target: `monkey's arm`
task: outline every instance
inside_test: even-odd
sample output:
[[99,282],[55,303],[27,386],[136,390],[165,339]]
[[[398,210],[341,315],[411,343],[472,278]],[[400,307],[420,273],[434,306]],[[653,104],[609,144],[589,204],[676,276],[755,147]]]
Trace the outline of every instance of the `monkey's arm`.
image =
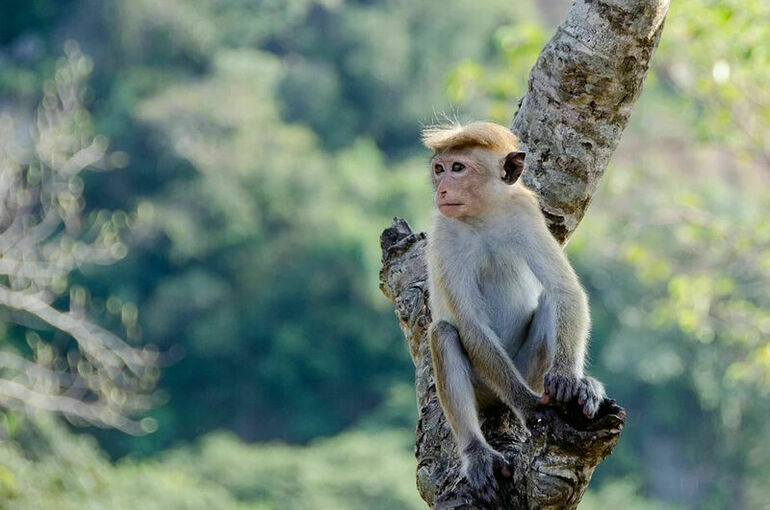
[[516,241],[528,265],[543,286],[542,300],[548,304],[553,312],[556,341],[553,365],[545,376],[544,387],[544,403],[553,398],[563,403],[577,396],[586,416],[593,417],[605,395],[603,387],[599,381],[583,375],[587,338],[590,326],[590,318],[587,297],[574,271],[562,249],[548,231],[541,220],[530,230],[522,233]]
[[590,320],[587,297],[563,251],[542,224],[543,228],[523,233],[516,241],[527,264],[543,286],[543,294],[541,301],[545,302],[552,310],[556,336],[555,356],[552,371],[582,376],[583,372],[587,335],[590,327]]
[[503,347],[499,338],[489,325],[489,321],[482,305],[483,299],[473,272],[467,266],[456,270],[451,278],[444,278],[445,285],[436,289],[446,304],[447,308],[454,317],[459,331],[462,345],[472,365],[488,386],[497,394],[500,399],[515,411],[522,421],[526,421],[539,404],[541,398],[527,386],[512,360]]

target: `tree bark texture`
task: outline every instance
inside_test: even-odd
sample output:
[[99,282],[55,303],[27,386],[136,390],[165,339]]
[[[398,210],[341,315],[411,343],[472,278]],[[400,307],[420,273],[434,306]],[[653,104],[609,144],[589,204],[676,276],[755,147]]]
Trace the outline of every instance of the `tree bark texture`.
[[[511,125],[528,154],[524,182],[539,195],[542,209],[553,235],[563,244],[578,225],[626,125],[633,105],[640,93],[663,27],[669,0],[576,0],[568,15],[540,55],[530,75],[528,90]],[[596,418],[587,421],[578,405],[562,407],[546,406],[537,421],[522,426],[511,412],[501,407],[481,414],[483,431],[488,441],[514,464],[513,478],[501,481],[498,496],[491,508],[577,508],[596,466],[613,450],[625,421],[625,411],[612,400],[604,401]],[[431,316],[427,303],[427,274],[424,256],[426,234],[412,232],[406,221],[398,218],[382,234],[383,265],[380,275],[380,289],[395,305],[396,313],[416,369],[415,377],[419,416],[416,435],[417,485],[421,497],[434,509],[484,509],[462,478],[454,440],[437,398],[427,337]]]

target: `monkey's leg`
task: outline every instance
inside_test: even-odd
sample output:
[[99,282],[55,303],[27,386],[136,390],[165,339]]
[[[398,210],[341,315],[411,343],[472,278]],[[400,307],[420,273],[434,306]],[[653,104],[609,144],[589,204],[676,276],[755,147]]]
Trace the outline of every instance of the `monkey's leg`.
[[498,489],[495,471],[506,477],[513,475],[505,458],[488,444],[482,434],[478,417],[470,364],[462,348],[457,329],[446,321],[439,321],[430,327],[430,345],[437,391],[442,408],[455,436],[459,449],[463,472],[470,484],[479,496],[489,501],[493,499]]
[[470,314],[465,313],[465,330],[461,339],[462,343],[473,367],[476,371],[501,400],[512,409],[523,423],[527,422],[540,406],[540,396],[530,389],[516,367],[511,357],[502,346],[498,337],[490,328],[472,320]]

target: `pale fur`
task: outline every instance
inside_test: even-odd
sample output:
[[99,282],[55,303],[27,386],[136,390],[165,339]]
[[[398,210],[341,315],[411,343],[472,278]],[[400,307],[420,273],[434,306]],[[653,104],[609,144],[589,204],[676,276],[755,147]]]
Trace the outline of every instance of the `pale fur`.
[[466,125],[457,124],[431,126],[424,128],[422,134],[422,140],[425,147],[436,153],[443,152],[452,149],[468,147],[481,147],[505,154],[516,150],[519,144],[516,136],[508,129],[500,125],[488,122],[474,122]]
[[[435,207],[428,239],[427,258],[430,306],[433,317],[430,338],[439,399],[460,447],[464,465],[472,465],[474,460],[463,454],[479,445],[489,448],[481,433],[476,408],[501,399],[525,422],[539,405],[546,372],[582,382],[586,345],[590,324],[587,297],[561,247],[549,232],[535,195],[519,181],[510,186],[499,179],[500,169],[488,167],[502,161],[507,153],[519,150],[514,135],[504,127],[488,123],[474,123],[465,127],[431,128],[422,135],[426,145],[438,153],[469,152],[490,173],[490,179],[485,182],[486,212],[481,216],[459,220],[446,218]],[[590,380],[602,392],[600,383]]]

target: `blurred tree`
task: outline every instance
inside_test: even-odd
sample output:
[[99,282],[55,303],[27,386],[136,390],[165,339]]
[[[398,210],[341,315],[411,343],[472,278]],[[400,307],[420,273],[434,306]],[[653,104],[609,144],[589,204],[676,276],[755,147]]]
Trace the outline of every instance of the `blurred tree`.
[[[408,373],[408,362],[401,346],[387,340],[398,332],[375,288],[379,254],[371,239],[396,210],[426,217],[427,206],[421,198],[428,185],[411,158],[393,164],[377,145],[387,144],[379,134],[389,129],[402,137],[419,129],[415,104],[440,96],[443,74],[455,57],[443,50],[450,39],[460,55],[483,59],[489,43],[460,30],[460,16],[419,27],[410,13],[419,7],[352,4],[344,9],[320,2],[266,2],[256,12],[252,3],[187,2],[122,2],[119,9],[93,11],[104,18],[85,17],[84,43],[99,61],[94,82],[98,127],[131,156],[127,169],[109,180],[96,176],[85,183],[100,193],[90,202],[98,207],[121,206],[148,220],[152,229],[129,237],[130,255],[118,266],[89,272],[84,286],[137,303],[145,312],[138,320],[144,334],[161,345],[185,350],[185,362],[166,370],[162,384],[172,398],[170,405],[152,414],[161,422],[161,433],[130,442],[112,435],[107,441],[118,452],[155,449],[224,424],[250,439],[277,437],[304,440],[322,433],[333,433],[354,422],[390,394],[389,387]],[[405,116],[390,129],[394,93],[373,94],[374,77],[353,79],[347,63],[326,61],[341,56],[343,37],[346,52],[356,52],[356,73],[370,76],[361,62],[377,60],[380,48],[369,43],[366,30],[339,33],[344,24],[357,24],[354,18],[365,18],[367,25],[397,25],[403,38],[396,44],[417,66],[433,65],[435,78],[424,81],[425,71],[403,72],[387,58],[375,81],[392,81]],[[358,96],[367,98],[372,117],[350,124],[345,101]],[[509,7],[503,1],[489,1],[489,9],[473,23],[500,26]],[[292,111],[308,115],[303,104],[328,118],[325,124],[293,116]],[[294,76],[306,66],[316,82],[298,89]],[[310,122],[313,129],[285,122],[285,118]],[[344,83],[344,97],[335,95],[333,83]],[[111,26],[108,45],[99,23]],[[324,153],[324,146],[341,146],[337,152]],[[342,134],[340,145],[327,138]],[[363,332],[363,323],[380,325]],[[433,6],[426,16],[440,16]],[[269,51],[244,48],[258,45]]]
[[[137,422],[130,416],[151,406],[149,392],[157,381],[156,353],[136,345],[138,337],[136,307],[127,303],[119,310],[129,341],[125,341],[88,319],[88,310],[92,300],[85,288],[72,283],[70,274],[83,265],[112,263],[126,256],[126,247],[121,240],[121,233],[133,219],[120,212],[97,211],[83,217],[84,210],[82,171],[100,164],[120,163],[120,153],[106,157],[107,139],[92,134],[89,115],[82,105],[83,84],[91,69],[91,62],[71,43],[53,81],[46,82],[44,96],[31,129],[25,134],[26,122],[7,115],[0,116],[0,303],[3,307],[0,322],[3,331],[13,339],[23,332],[27,344],[5,345],[0,352],[0,406],[27,412],[36,409],[59,413],[76,422],[116,428],[134,434],[149,432],[153,423],[145,420]],[[68,305],[70,311],[62,311],[57,305]]]
[[[410,163],[397,170],[387,170],[377,148],[364,139],[338,154],[324,155],[313,132],[302,126],[283,124],[271,93],[284,68],[275,56],[252,50],[221,51],[206,78],[179,85],[141,103],[137,114],[154,128],[175,157],[185,158],[196,173],[171,183],[169,191],[144,205],[152,212],[152,227],[169,240],[169,257],[175,268],[147,297],[148,311],[143,322],[146,335],[173,343],[184,337],[185,362],[166,371],[167,383],[185,390],[177,395],[176,425],[160,433],[172,436],[195,433],[226,423],[247,439],[279,437],[301,440],[341,429],[385,397],[390,383],[409,370],[400,345],[388,341],[395,331],[372,284],[380,256],[360,233],[373,231],[389,218],[388,210],[398,205],[414,210],[410,195],[428,187]],[[404,181],[415,182],[415,191],[404,192]]]
[[699,161],[697,181],[668,170],[681,164],[682,142],[633,162],[624,161],[605,183],[605,191],[599,194],[597,207],[610,213],[589,218],[570,247],[593,294],[595,356],[616,396],[635,403],[629,413],[643,418],[644,426],[630,426],[618,452],[616,471],[643,472],[648,490],[659,497],[706,507],[722,507],[739,501],[738,507],[753,508],[761,496],[756,487],[767,486],[770,452],[764,439],[770,431],[764,416],[770,405],[768,296],[761,290],[770,285],[766,255],[770,240],[766,213],[770,199],[763,186],[756,186],[757,192],[746,194],[744,180],[763,180],[761,164],[715,159],[711,150],[694,150],[691,156]]
[[58,23],[62,15],[70,8],[74,0],[36,0],[28,2],[3,2],[0,7],[0,45],[9,43],[18,37],[41,29],[48,29]]
[[0,506],[7,510],[54,508],[58,510],[80,510],[84,508],[108,508],[112,510],[148,509],[233,510],[299,508],[307,507],[319,510],[403,510],[424,508],[415,492],[412,480],[403,474],[412,470],[411,433],[407,431],[390,431],[373,434],[351,431],[334,438],[315,441],[308,448],[276,444],[249,446],[229,433],[213,433],[192,445],[168,451],[154,459],[140,461],[125,459],[112,466],[90,436],[72,434],[51,421],[39,419],[19,423],[12,440],[0,442]]
[[688,119],[699,139],[718,143],[770,167],[770,136],[766,127],[770,124],[770,98],[764,85],[770,80],[770,4],[762,0],[722,0],[717,2],[708,0],[687,0],[673,3],[672,11],[684,21],[674,24],[661,48],[662,57],[656,68],[656,75],[670,94],[674,94],[682,116]]

